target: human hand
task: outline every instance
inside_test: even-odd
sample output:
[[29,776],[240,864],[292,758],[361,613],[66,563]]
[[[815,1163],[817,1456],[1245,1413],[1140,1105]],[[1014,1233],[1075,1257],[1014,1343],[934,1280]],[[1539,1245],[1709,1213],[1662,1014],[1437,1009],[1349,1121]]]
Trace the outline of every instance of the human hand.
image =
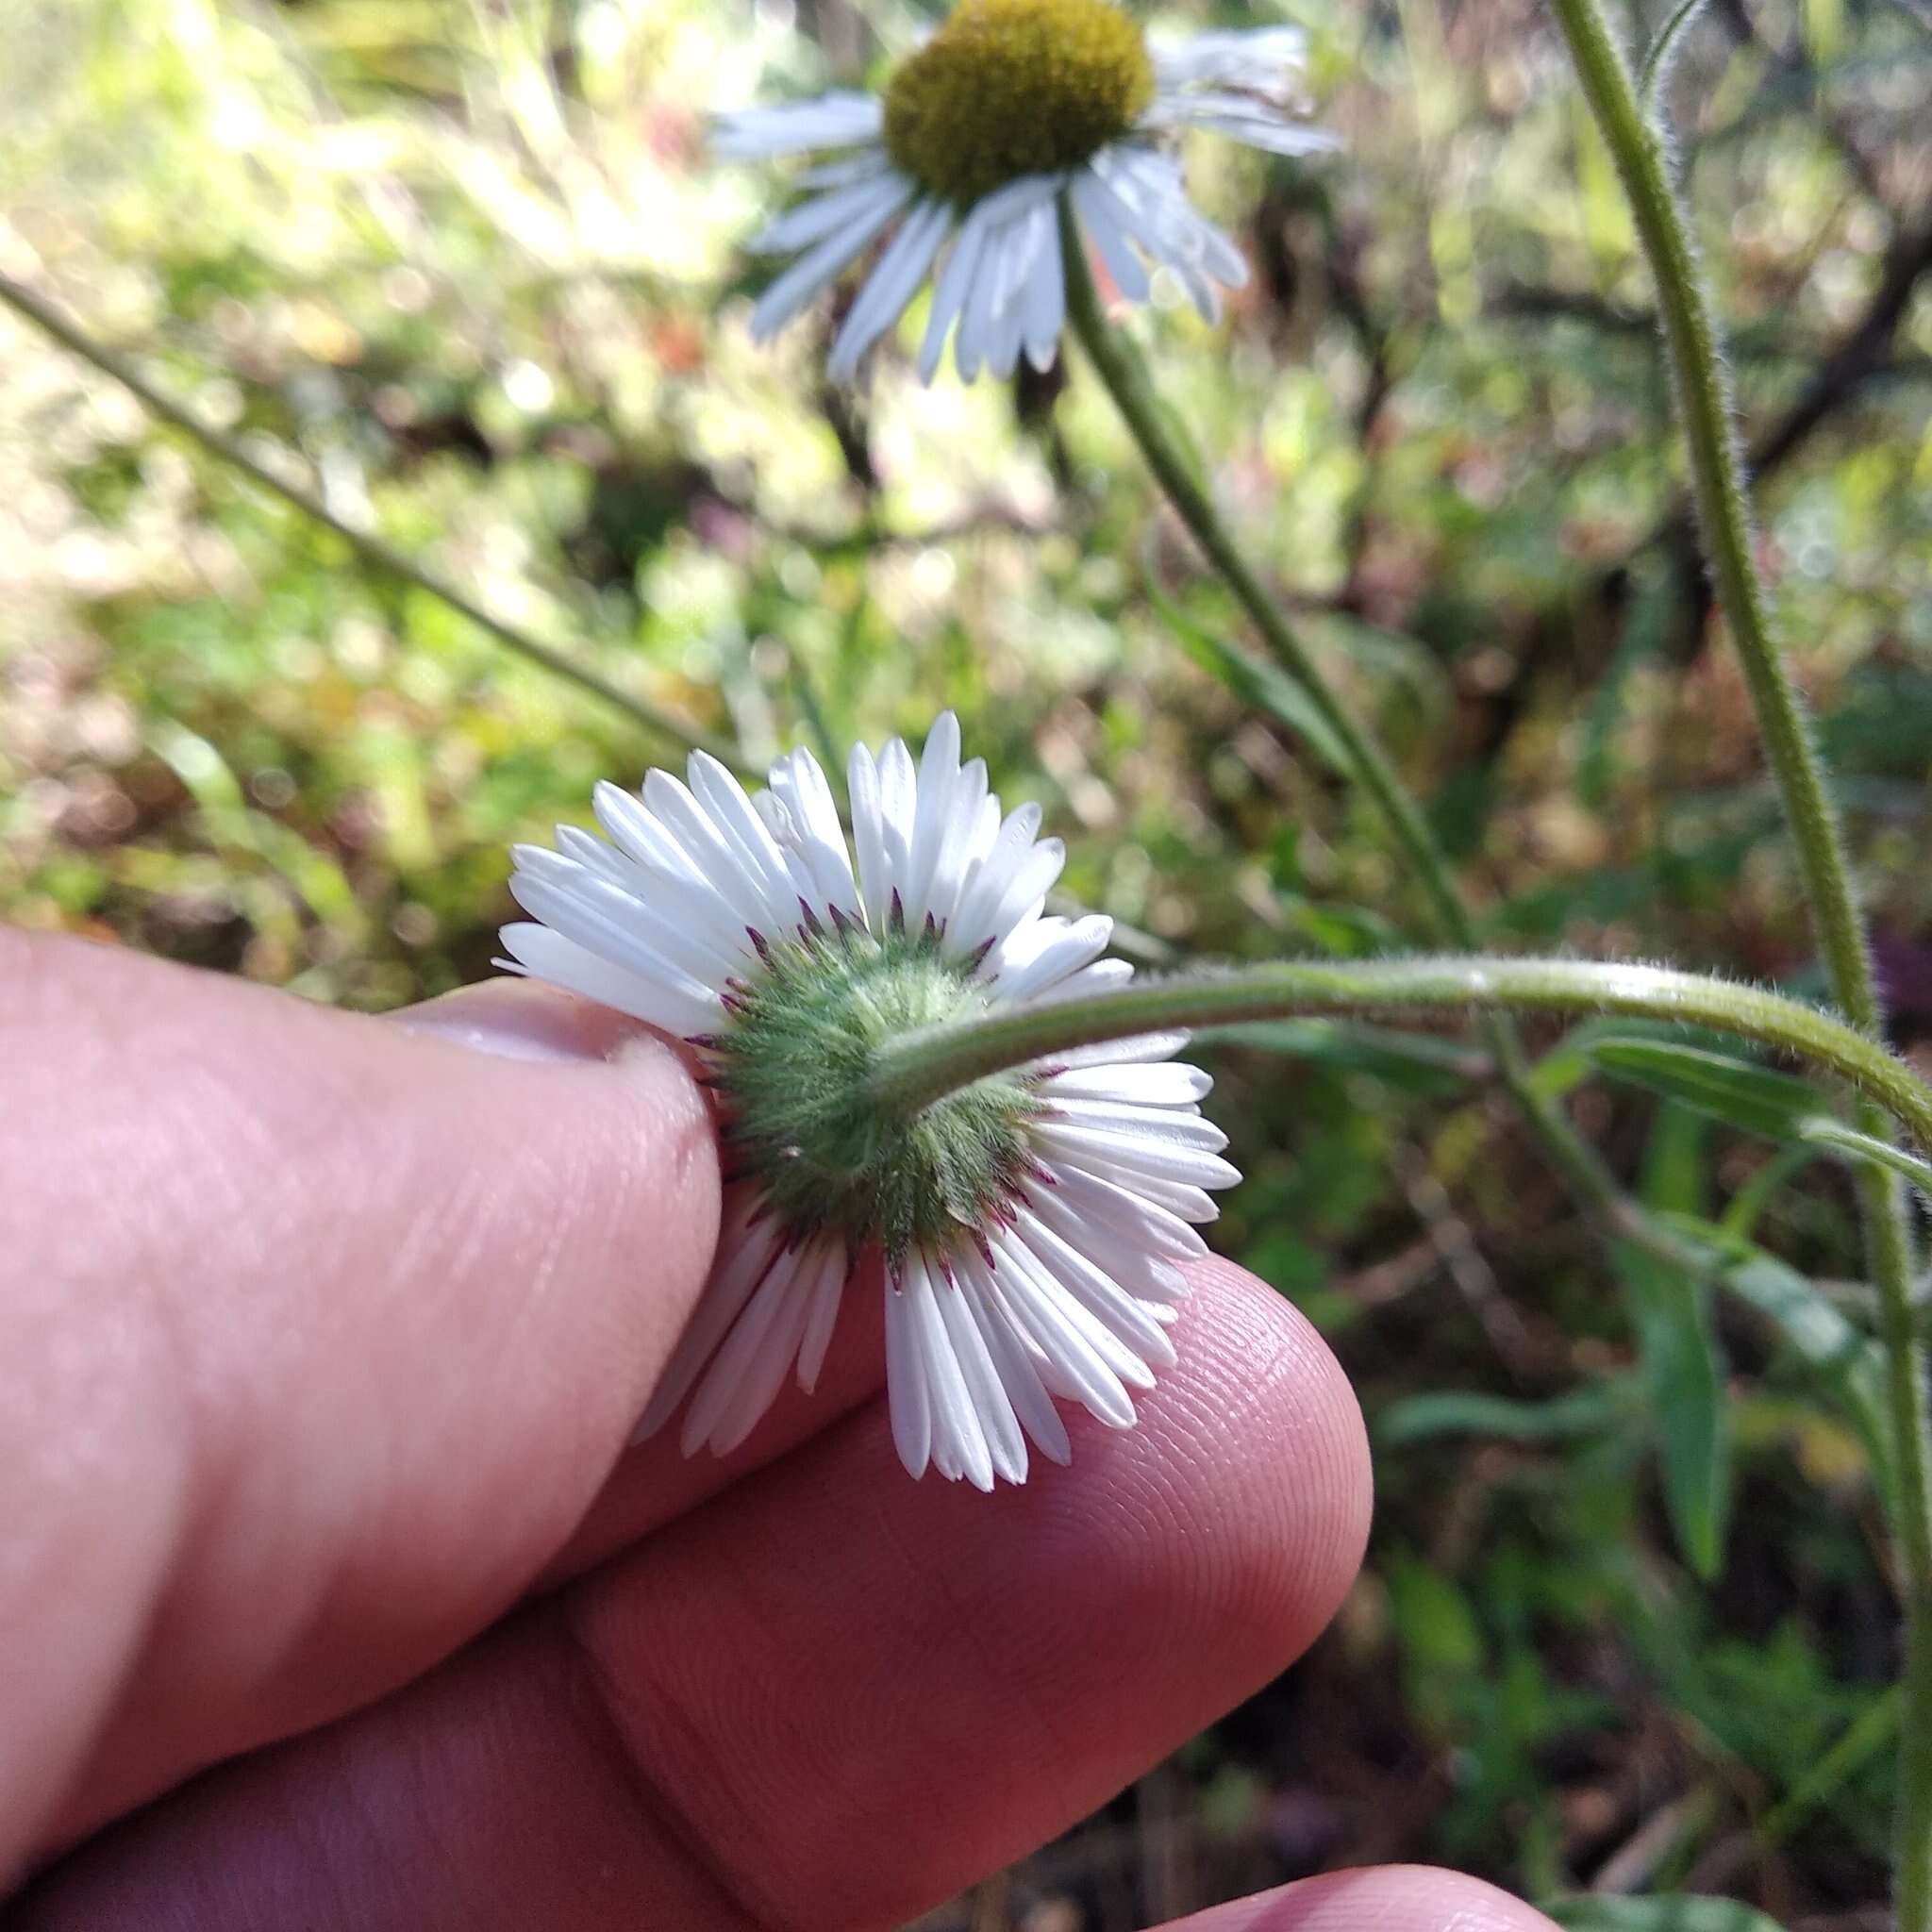
[[[1125,1434],[1079,1424],[1074,1464],[992,1496],[902,1475],[888,1439],[876,1309],[849,1309],[817,1394],[788,1393],[732,1457],[685,1462],[668,1441],[622,1446],[705,1276],[717,1214],[716,1155],[702,1098],[671,1050],[604,1011],[507,982],[377,1022],[97,948],[0,932],[0,1882],[40,1867],[5,1919],[18,1928],[712,1928],[891,1926],[1067,1825],[1299,1655],[1333,1612],[1359,1560],[1370,1502],[1367,1455],[1354,1398],[1324,1346],[1279,1298],[1225,1264],[1202,1266],[1171,1372]],[[1528,1931],[1548,1922],[1474,1880],[1406,1869],[1339,1874],[1189,1921],[1192,1932]]]

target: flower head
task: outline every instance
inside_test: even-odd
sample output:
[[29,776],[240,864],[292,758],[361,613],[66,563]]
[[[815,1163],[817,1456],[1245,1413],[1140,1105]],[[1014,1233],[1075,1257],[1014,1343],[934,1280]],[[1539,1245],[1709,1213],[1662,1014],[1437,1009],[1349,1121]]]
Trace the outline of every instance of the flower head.
[[688,783],[654,769],[638,795],[600,785],[593,807],[607,838],[559,827],[556,848],[518,847],[511,891],[534,921],[504,928],[511,966],[682,1036],[708,1062],[730,1173],[714,1274],[640,1428],[648,1434],[686,1400],[682,1447],[726,1453],[744,1439],[790,1374],[814,1387],[848,1291],[863,1284],[884,1295],[892,1434],[906,1468],[975,1482],[1024,1481],[1031,1444],[1062,1462],[1070,1445],[1055,1399],[1072,1400],[1114,1427],[1133,1423],[1131,1395],[1174,1357],[1165,1328],[1187,1287],[1175,1264],[1207,1252],[1194,1225],[1216,1213],[1208,1192],[1237,1178],[1199,1105],[1208,1077],[1170,1058],[1186,1038],[1173,1033],[1079,1050],[979,1081],[904,1118],[879,1108],[867,1088],[876,1048],[906,1031],[1121,983],[1132,967],[1105,958],[1110,921],[1046,915],[1042,906],[1064,858],[1031,804],[1003,815],[981,759],[961,763],[957,721],[938,720],[917,765],[902,740],[850,758],[853,839],[848,846],[826,777],[807,750],[780,758],[755,797],[705,753],[690,759]]
[[982,366],[1009,375],[1023,351],[1041,370],[1054,358],[1066,310],[1056,208],[1062,197],[1124,296],[1145,299],[1148,262],[1172,268],[1205,319],[1219,315],[1219,287],[1241,287],[1247,267],[1229,239],[1191,208],[1177,163],[1158,146],[1162,137],[1194,125],[1277,154],[1307,154],[1334,144],[1296,118],[1303,38],[1291,27],[1212,32],[1174,46],[1152,45],[1115,0],[962,0],[936,35],[894,68],[880,97],[849,92],[721,117],[714,148],[730,159],[820,152],[832,156],[800,178],[806,196],[752,242],[754,252],[797,255],[762,295],[752,317],[755,336],[771,335],[877,242],[889,236],[832,345],[831,375],[849,380],[871,347],[897,320],[940,263],[919,368],[929,381],[953,333],[958,373],[970,381]]

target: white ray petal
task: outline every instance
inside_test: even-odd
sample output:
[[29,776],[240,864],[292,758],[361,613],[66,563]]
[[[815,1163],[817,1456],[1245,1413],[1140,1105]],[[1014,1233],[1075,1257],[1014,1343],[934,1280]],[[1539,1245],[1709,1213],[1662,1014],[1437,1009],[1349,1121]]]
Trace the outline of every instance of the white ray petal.
[[1174,1183],[1208,1188],[1230,1186],[1239,1179],[1239,1172],[1219,1156],[1142,1132],[1104,1130],[1051,1120],[1036,1123],[1030,1131],[1048,1158],[1103,1172],[1111,1169],[1158,1183]]
[[1216,1124],[1200,1114],[1196,1106],[1149,1107],[1136,1103],[1074,1097],[1056,1102],[1051,1115],[1069,1126],[1129,1135],[1157,1145],[1217,1153],[1227,1145],[1227,1136]]
[[685,1331],[674,1350],[633,1434],[632,1441],[642,1441],[659,1429],[675,1411],[762,1279],[780,1243],[782,1232],[771,1216],[755,1221],[764,1202],[762,1189],[742,1184],[727,1191],[722,1209],[717,1255],[710,1276]]
[[808,1297],[808,1313],[797,1357],[797,1379],[802,1390],[808,1393],[815,1390],[842,1304],[850,1264],[843,1241],[826,1237],[814,1245],[811,1272],[801,1279],[800,1289]]
[[998,999],[1017,1002],[1036,996],[1095,959],[1107,947],[1114,923],[1104,915],[1086,915],[1074,921],[1056,917],[1040,919],[1009,935],[987,958],[979,976],[992,984]]
[[790,925],[795,915],[793,885],[784,858],[735,775],[721,761],[701,751],[692,754],[688,766],[689,785],[714,826],[762,893],[773,920],[781,926]]
[[995,321],[994,300],[999,282],[998,267],[1008,239],[1006,231],[987,222],[979,243],[972,277],[965,290],[954,341],[955,364],[962,382],[974,382],[985,361]]
[[813,244],[854,221],[861,221],[876,208],[894,206],[895,185],[891,176],[874,172],[855,182],[808,199],[778,216],[744,244],[747,254],[792,253]]
[[903,885],[908,872],[910,848],[917,808],[917,774],[910,753],[903,739],[893,738],[882,748],[877,761],[881,833],[888,872],[881,915],[882,921],[890,914],[891,901]]
[[907,1291],[887,1281],[884,1291],[889,1406],[891,1432],[902,1464],[915,1479],[923,1475],[931,1459],[932,1406]]
[[724,160],[757,159],[813,150],[852,146],[876,139],[883,125],[883,108],[878,96],[855,91],[837,91],[808,100],[758,108],[719,115],[712,122],[709,146],[714,158]]
[[[1040,806],[1029,801],[1010,813],[1000,825],[992,845],[975,861],[967,865],[952,938],[958,950],[968,953],[991,933],[990,919],[1016,871],[1033,849],[1041,816]],[[965,936],[969,929],[974,934],[971,941]]]
[[968,1301],[968,1291],[961,1281],[934,1280],[933,1285],[937,1306],[991,1461],[991,1472],[1015,1484],[1024,1483],[1028,1470],[1024,1434],[982,1330]]
[[[1006,937],[1037,914],[1044,894],[1058,878],[1065,864],[1065,846],[1058,838],[1039,841],[1019,861],[997,898],[979,901],[971,914],[962,914],[961,944],[968,946]],[[1091,974],[1095,968],[1089,966],[1082,973]]]
[[1065,318],[1065,285],[1060,253],[1050,235],[1033,259],[1024,294],[1024,349],[1028,361],[1041,374],[1051,368],[1057,355]]
[[626,856],[649,872],[668,871],[702,885],[708,882],[670,831],[659,824],[639,796],[607,781],[599,781],[592,791],[593,810],[606,832]]
[[[990,332],[986,355],[986,365],[990,374],[1001,380],[1009,378],[1017,368],[1025,323],[1024,286],[1020,291],[1011,293],[998,308]],[[1014,250],[1015,258],[1021,251]]]
[[1176,1359],[1173,1346],[1161,1326],[1132,1294],[1033,1212],[1023,1208],[1009,1243],[1022,1243],[1039,1267],[1057,1280],[1071,1297],[1144,1363],[1171,1368]]
[[822,289],[829,285],[875,238],[917,192],[916,184],[895,174],[889,177],[891,192],[880,193],[862,218],[833,233],[799,257],[766,288],[754,307],[750,330],[755,341],[767,341]]
[[1091,170],[1082,170],[1074,178],[1071,193],[1083,233],[1092,242],[1123,298],[1139,303],[1147,300],[1151,288],[1145,272],[1127,239],[1129,227],[1123,220],[1117,196]]
[[1342,144],[1340,138],[1324,130],[1282,122],[1266,113],[1251,112],[1239,114],[1189,116],[1191,125],[1203,131],[1213,133],[1260,150],[1291,158],[1336,152]]
[[[1191,1224],[1171,1208],[1141,1195],[1120,1183],[1058,1164],[1047,1162],[1055,1185],[1047,1192],[1087,1222],[1111,1227],[1150,1254],[1171,1261],[1191,1261],[1208,1256],[1209,1247]],[[1209,1209],[1207,1219],[1214,1219],[1212,1200],[1204,1193],[1200,1197]]]
[[1151,1065],[1131,1063],[1083,1069],[1071,1069],[1045,1081],[1042,1091],[1050,1098],[1113,1102],[1142,1107],[1170,1108],[1196,1105],[1212,1091],[1213,1077],[1192,1065],[1169,1063]]
[[736,958],[689,923],[664,917],[659,883],[599,840],[568,827],[558,827],[559,852],[523,844],[511,848],[517,870],[509,882],[512,894],[533,913],[538,909],[525,902],[520,881],[530,880],[565,891],[594,891],[595,901],[641,945],[699,986],[715,989],[737,965]]
[[977,205],[961,225],[937,279],[917,365],[922,382],[930,385],[942,357],[945,341],[973,289],[991,225],[985,216],[984,204]]
[[850,915],[858,912],[859,901],[848,846],[828,781],[811,752],[801,747],[773,769],[771,796],[784,808],[789,838],[804,857],[816,888],[814,898],[822,914],[835,905]]
[[1168,1059],[1186,1045],[1191,1035],[1182,1029],[1168,1032],[1148,1034],[1056,1052],[1050,1057],[1053,1066],[1062,1070],[1133,1061],[1152,1062]]
[[1172,1260],[1161,1258],[1135,1238],[1131,1228],[1085,1215],[1067,1198],[1062,1188],[1035,1182],[1026,1190],[1026,1198],[1038,1218],[1137,1300],[1162,1306],[1148,1312],[1158,1318],[1163,1307],[1185,1300],[1190,1291],[1188,1281]]
[[[1204,1225],[1219,1218],[1220,1209],[1204,1186],[1151,1174],[1141,1168],[1086,1152],[1074,1157],[1044,1147],[1040,1151],[1046,1164],[1057,1171],[1074,1170],[1115,1184],[1165,1209],[1184,1221]],[[1232,1184],[1224,1177],[1217,1177],[1206,1185],[1218,1188]]]
[[[650,891],[650,876],[644,868],[606,840],[578,826],[560,824],[555,828],[555,856],[558,854],[579,866],[642,900]],[[534,863],[530,856],[549,849],[522,843],[511,846],[512,858],[520,867]]]
[[783,925],[791,909],[789,889],[774,898],[762,871],[749,856],[741,856],[734,841],[684,783],[662,769],[654,769],[645,776],[645,804],[698,863],[741,925],[763,926]]
[[755,1295],[739,1317],[696,1389],[680,1432],[680,1448],[688,1457],[703,1446],[723,1457],[741,1443],[770,1407],[794,1360],[810,1304],[799,1291],[799,1256],[784,1251],[774,1259]]
[[1036,995],[1037,1003],[1045,1005],[1120,988],[1130,982],[1134,974],[1134,969],[1130,962],[1114,958],[1095,961],[1069,974]]
[[675,993],[703,1004],[717,997],[715,990],[679,968],[649,943],[637,902],[620,889],[584,873],[567,886],[520,871],[513,873],[508,884],[518,904],[534,918],[608,962]]
[[960,774],[960,735],[957,715],[948,708],[936,719],[924,743],[918,767],[913,815],[906,872],[899,885],[908,926],[918,927],[929,908],[932,880],[957,804],[956,789]]
[[867,350],[898,321],[929,268],[954,221],[950,205],[934,197],[913,206],[864,284],[835,338],[827,361],[827,375],[835,382],[851,382]]
[[1047,1458],[1063,1466],[1071,1460],[1071,1446],[1063,1422],[1058,1414],[1024,1335],[991,1274],[976,1252],[968,1251],[956,1261],[963,1292],[1015,1414],[1026,1435]]
[[923,1257],[916,1252],[908,1257],[903,1293],[909,1303],[913,1333],[926,1380],[932,1411],[934,1464],[952,1480],[963,1475],[981,1491],[991,1491],[994,1480],[991,1456],[968,1382],[939,1306],[938,1295],[951,1291],[934,1277]]
[[[955,783],[952,803],[927,895],[927,909],[941,927],[948,931],[956,918],[965,874],[974,855],[974,841],[985,822],[985,808],[988,802],[988,776],[984,759],[974,758],[961,767]],[[997,820],[997,801],[992,806],[995,826]]]
[[795,177],[793,186],[800,191],[824,190],[846,185],[889,172],[891,166],[890,156],[883,146],[874,146],[858,153],[819,164],[806,170]]
[[883,932],[891,882],[880,775],[876,763],[867,746],[856,743],[848,759],[848,785],[859,891],[866,922],[874,933]]
[[1117,1428],[1131,1427],[1135,1418],[1133,1403],[1118,1374],[1092,1340],[1069,1312],[1067,1298],[1056,1284],[1042,1283],[1019,1258],[1008,1245],[996,1243],[993,1276],[1016,1323],[1033,1342],[1063,1390],[1099,1421]]
[[502,928],[499,937],[510,957],[508,969],[544,981],[681,1038],[714,1032],[723,1014],[714,997],[699,998],[615,964],[542,924],[514,923]]
[[1277,24],[1255,27],[1205,30],[1179,41],[1150,40],[1147,50],[1159,86],[1169,88],[1186,85],[1237,83],[1257,85],[1271,76],[1291,75],[1306,62],[1307,36],[1298,26]]

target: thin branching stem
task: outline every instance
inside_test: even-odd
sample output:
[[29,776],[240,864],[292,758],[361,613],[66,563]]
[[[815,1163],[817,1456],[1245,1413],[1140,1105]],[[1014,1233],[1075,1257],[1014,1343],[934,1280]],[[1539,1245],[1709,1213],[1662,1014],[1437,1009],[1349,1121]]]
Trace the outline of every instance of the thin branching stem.
[[667,740],[687,750],[703,748],[741,772],[745,769],[734,751],[709,741],[583,665],[488,610],[378,538],[342,519],[317,497],[275,474],[231,438],[208,425],[154,385],[123,355],[99,341],[35,291],[0,275],[0,300],[71,353],[129,390],[151,414],[181,433],[212,457],[341,538],[362,563],[441,602],[509,650],[619,710],[656,738]]
[[882,1108],[908,1114],[978,1078],[1080,1047],[1174,1028],[1227,1025],[1307,1015],[1406,1016],[1530,1013],[1635,1018],[1719,1030],[1789,1055],[1842,1080],[1901,1124],[1919,1149],[1932,1156],[1932,1089],[1889,1048],[1830,1013],[1768,990],[1659,966],[1475,955],[1348,961],[1288,961],[1154,980],[1080,998],[1023,1004],[974,1021],[913,1031],[878,1050],[871,1083],[872,1096]]
[[[1876,1034],[1881,1008],[1839,821],[1810,727],[1774,635],[1770,596],[1757,568],[1749,507],[1726,371],[1685,213],[1673,191],[1664,138],[1641,108],[1621,47],[1597,0],[1552,0],[1589,104],[1613,158],[1653,275],[1690,462],[1698,520],[1721,607],[1740,658],[1787,819],[1832,995],[1856,1028]],[[1899,1932],[1932,1932],[1932,1413],[1928,1413],[1925,1350],[1912,1303],[1913,1246],[1904,1185],[1894,1174],[1861,1167],[1858,1181],[1869,1267],[1879,1294],[1898,1475],[1896,1533],[1905,1574],[1906,1644],[1895,1905]],[[1859,1124],[1883,1133],[1883,1120],[1868,1114]]]
[[[1424,813],[1374,733],[1354,715],[1316,662],[1230,534],[1167,424],[1136,357],[1107,325],[1071,209],[1061,204],[1061,242],[1071,325],[1163,493],[1286,674],[1297,683],[1389,826],[1424,897],[1432,937],[1439,942],[1472,951],[1480,943],[1474,925]],[[1546,1155],[1588,1210],[1619,1224],[1659,1252],[1676,1247],[1624,1194],[1607,1165],[1534,1081],[1526,1055],[1507,1015],[1491,1014],[1483,1024],[1500,1079]]]

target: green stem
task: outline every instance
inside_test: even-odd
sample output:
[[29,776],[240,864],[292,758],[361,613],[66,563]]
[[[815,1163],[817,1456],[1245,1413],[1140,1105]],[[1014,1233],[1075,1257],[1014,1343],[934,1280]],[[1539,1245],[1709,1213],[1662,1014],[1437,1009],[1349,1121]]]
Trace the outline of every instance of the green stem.
[[[1754,561],[1750,515],[1726,375],[1687,220],[1672,189],[1663,137],[1642,113],[1625,59],[1597,0],[1552,0],[1587,98],[1618,169],[1653,275],[1687,445],[1696,510],[1718,596],[1741,663],[1784,806],[1832,995],[1856,1028],[1876,1034],[1882,1015],[1840,829],[1806,714],[1773,634],[1769,599]],[[1881,1301],[1899,1478],[1898,1523],[1906,1601],[1905,1714],[1901,1729],[1902,1798],[1895,1886],[1899,1932],[1932,1932],[1932,1414],[1928,1414],[1925,1354],[1911,1304],[1912,1243],[1905,1190],[1896,1176],[1861,1169],[1858,1183],[1869,1263]],[[1877,1118],[1862,1118],[1868,1131],[1885,1130]]]
[[[1163,493],[1288,675],[1297,682],[1388,824],[1427,902],[1430,928],[1439,941],[1472,951],[1479,944],[1473,922],[1426,821],[1382,746],[1343,704],[1242,555],[1169,429],[1137,358],[1106,323],[1071,208],[1062,200],[1059,216],[1069,321]],[[1550,1158],[1589,1209],[1640,1228],[1643,1220],[1593,1148],[1575,1132],[1557,1105],[1537,1089],[1520,1040],[1505,1015],[1491,1015],[1483,1027],[1502,1082]]]
[[1667,968],[1557,959],[1442,956],[1353,962],[1292,961],[1145,982],[1083,998],[1020,1005],[978,1020],[908,1032],[879,1051],[870,1083],[871,1097],[881,1107],[904,1116],[990,1074],[1079,1047],[1178,1027],[1205,1027],[1308,1015],[1491,1014],[1509,1011],[1638,1018],[1715,1028],[1792,1056],[1847,1082],[1899,1120],[1921,1149],[1932,1155],[1932,1090],[1890,1050],[1825,1011],[1760,989]]
[[603,700],[649,731],[688,750],[703,748],[741,772],[744,768],[731,750],[702,738],[654,708],[487,610],[379,539],[344,521],[314,496],[276,475],[233,440],[205,423],[150,383],[127,358],[96,341],[32,291],[0,275],[0,300],[76,357],[123,385],[152,413],[217,458],[341,538],[365,564],[440,601],[518,655]]

